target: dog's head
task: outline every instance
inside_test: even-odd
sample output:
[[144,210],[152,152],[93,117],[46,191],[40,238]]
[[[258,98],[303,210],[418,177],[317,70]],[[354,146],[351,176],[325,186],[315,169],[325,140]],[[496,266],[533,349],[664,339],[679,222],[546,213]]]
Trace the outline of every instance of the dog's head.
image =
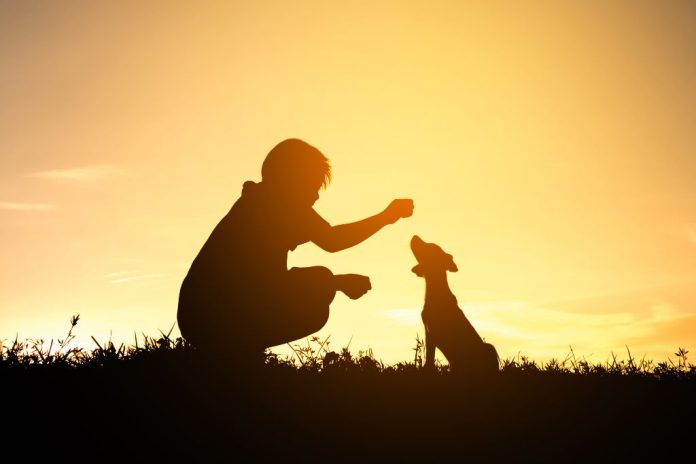
[[452,255],[445,252],[437,245],[433,243],[427,243],[415,234],[410,243],[411,249],[418,263],[412,270],[418,277],[425,277],[432,274],[445,271],[456,272],[459,270],[454,262]]

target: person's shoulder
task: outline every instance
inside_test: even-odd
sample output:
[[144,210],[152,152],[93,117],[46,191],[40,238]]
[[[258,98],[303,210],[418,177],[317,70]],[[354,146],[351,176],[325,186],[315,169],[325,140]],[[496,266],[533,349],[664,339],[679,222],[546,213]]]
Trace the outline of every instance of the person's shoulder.
[[260,184],[250,180],[243,182],[241,193],[239,197],[233,202],[232,209],[239,206],[237,205],[253,204],[259,202],[261,195],[261,188]]

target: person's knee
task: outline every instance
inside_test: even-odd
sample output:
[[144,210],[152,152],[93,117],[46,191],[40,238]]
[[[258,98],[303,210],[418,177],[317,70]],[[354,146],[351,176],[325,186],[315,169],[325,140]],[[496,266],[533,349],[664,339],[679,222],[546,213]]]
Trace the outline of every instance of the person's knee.
[[[327,305],[333,301],[336,291],[333,274],[328,268],[317,266],[315,271],[317,285],[315,286],[322,291],[320,293],[321,297],[321,304]],[[328,317],[328,306],[327,308],[327,319]]]
[[328,268],[321,266],[315,266],[312,268],[320,278],[328,279],[332,279],[333,278],[333,274]]
[[[333,273],[328,268],[321,266],[315,266],[306,268],[293,268],[290,270],[291,278],[291,284],[297,291],[301,291],[304,298],[307,295],[314,295],[311,298],[315,304],[326,305],[330,304],[333,300],[335,296],[336,290]],[[309,291],[305,290],[309,287]]]
[[332,272],[328,268],[321,266],[311,266],[313,267],[299,268],[292,268],[289,272],[291,276],[297,279],[307,280],[311,280],[317,282],[324,282],[328,283],[332,281],[334,276]]

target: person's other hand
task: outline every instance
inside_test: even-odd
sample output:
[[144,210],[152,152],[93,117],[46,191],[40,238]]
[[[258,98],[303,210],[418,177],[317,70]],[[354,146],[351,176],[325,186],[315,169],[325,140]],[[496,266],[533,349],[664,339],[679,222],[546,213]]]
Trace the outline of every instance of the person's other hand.
[[369,277],[356,274],[347,274],[338,276],[339,280],[338,290],[342,291],[345,295],[354,300],[360,298],[372,288]]
[[413,200],[409,199],[394,199],[389,205],[384,212],[387,221],[390,225],[395,222],[401,218],[410,217],[413,213],[414,208],[414,204]]

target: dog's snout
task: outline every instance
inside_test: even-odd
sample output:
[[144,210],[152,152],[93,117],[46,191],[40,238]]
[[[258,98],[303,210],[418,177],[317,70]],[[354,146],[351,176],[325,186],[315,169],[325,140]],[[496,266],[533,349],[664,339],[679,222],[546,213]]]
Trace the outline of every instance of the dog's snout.
[[414,235],[412,238],[410,243],[411,247],[412,248],[421,246],[425,243],[418,235]]

